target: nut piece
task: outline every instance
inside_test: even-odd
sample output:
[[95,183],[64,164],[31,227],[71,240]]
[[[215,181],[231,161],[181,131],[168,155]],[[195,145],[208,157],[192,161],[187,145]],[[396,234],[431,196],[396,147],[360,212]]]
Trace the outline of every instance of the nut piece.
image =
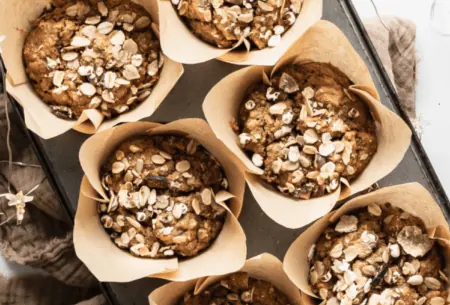
[[421,229],[416,226],[405,226],[399,233],[397,237],[398,242],[404,251],[408,254],[414,257],[421,257],[427,254],[434,245],[434,241],[429,238],[427,234],[423,234]]
[[336,231],[342,233],[348,233],[353,232],[357,230],[358,218],[352,215],[348,216],[349,215],[344,215],[340,217],[340,219],[335,228]]

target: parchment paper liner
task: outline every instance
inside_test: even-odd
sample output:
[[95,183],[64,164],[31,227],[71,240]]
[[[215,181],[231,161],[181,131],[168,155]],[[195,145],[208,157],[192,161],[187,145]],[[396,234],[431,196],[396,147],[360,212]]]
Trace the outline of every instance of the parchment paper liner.
[[[81,186],[79,203],[75,218],[74,237],[74,244],[77,255],[100,281],[119,282],[127,282],[147,276],[162,278],[175,281],[183,281],[208,275],[218,275],[236,271],[243,266],[246,256],[246,240],[244,232],[237,219],[242,207],[245,185],[242,166],[239,162],[215,136],[205,121],[198,119],[183,119],[163,125],[145,122],[139,122],[124,124],[94,135],[83,144],[80,150],[80,163],[86,176]],[[140,134],[170,134],[187,135],[196,140],[208,150],[222,165],[229,183],[229,192],[235,196],[227,201],[228,206],[226,219],[222,231],[212,245],[198,256],[188,259],[179,261],[175,258],[163,260],[137,258],[116,247],[107,234],[100,223],[94,198],[107,198],[101,186],[100,177],[100,166],[118,144],[129,138]],[[224,260],[228,264],[218,264],[218,260]]]
[[232,51],[238,46],[228,49],[220,49],[209,44],[196,37],[184,23],[178,15],[170,0],[158,0],[160,16],[161,45],[165,54],[172,59],[181,63],[192,64],[204,62],[216,58],[230,63],[242,65],[273,65],[282,55],[306,30],[310,26],[320,19],[322,15],[323,0],[304,0],[303,7],[294,24],[290,29],[283,34],[280,44],[273,48],[266,48],[262,50],[240,51]]
[[[47,4],[51,3],[51,0],[3,0],[0,9],[0,34],[5,35],[6,39],[2,46],[3,51],[2,56],[8,71],[8,77],[6,86],[7,90],[24,108],[25,122],[28,128],[44,139],[52,138],[65,132],[72,128],[84,133],[90,134],[107,129],[119,123],[137,121],[152,114],[162,102],[184,72],[183,67],[180,63],[174,62],[164,55],[164,65],[161,71],[160,78],[149,97],[135,108],[113,119],[104,121],[100,112],[94,109],[85,110],[77,121],[60,119],[51,113],[50,109],[35,92],[26,74],[22,56],[22,51],[25,38],[31,28],[31,24],[40,16]],[[150,14],[155,23],[151,26],[157,31],[158,15],[156,0],[132,0],[144,7]]]
[[[240,271],[247,272],[251,277],[264,280],[272,284],[288,297],[291,302],[291,305],[301,305],[301,296],[298,289],[295,287],[283,271],[282,264],[278,259],[272,255],[267,253],[264,253],[247,260],[244,266]],[[193,291],[194,290],[197,295],[199,293],[212,284],[226,277],[227,275],[221,276],[213,276],[205,278],[191,280],[187,282],[169,283],[153,291],[149,296],[150,305],[177,305],[185,292]]]
[[[247,167],[246,180],[256,200],[267,215],[276,222],[288,228],[299,228],[317,219],[331,210],[337,201],[367,188],[391,172],[402,159],[410,144],[411,131],[402,119],[379,102],[379,97],[367,68],[343,33],[332,23],[325,21],[320,21],[308,29],[305,33],[279,61],[273,69],[269,67],[255,66],[242,69],[230,74],[222,80],[208,93],[203,105],[204,114],[214,132],[226,145]],[[240,147],[238,143],[238,138],[229,125],[232,118],[237,118],[239,105],[244,99],[248,89],[252,84],[260,82],[262,78],[268,81],[268,76],[280,66],[291,62],[300,63],[309,61],[330,63],[339,69],[349,77],[355,85],[350,87],[350,91],[357,95],[367,103],[377,124],[378,151],[362,174],[352,182],[350,188],[344,187],[331,194],[308,200],[296,200],[283,195],[259,178],[263,170],[255,166]]]
[[308,255],[309,250],[316,241],[327,226],[338,221],[339,217],[351,211],[365,207],[372,203],[383,204],[388,202],[423,220],[431,238],[438,239],[439,243],[442,247],[447,263],[450,262],[450,250],[449,227],[443,214],[439,206],[434,200],[430,193],[421,185],[417,183],[410,183],[406,184],[383,188],[368,194],[354,198],[335,211],[329,213],[314,223],[295,240],[286,253],[283,264],[285,272],[295,285],[303,292],[304,304],[315,304],[319,303],[312,297],[316,297],[310,288],[308,281],[308,274],[309,270]]

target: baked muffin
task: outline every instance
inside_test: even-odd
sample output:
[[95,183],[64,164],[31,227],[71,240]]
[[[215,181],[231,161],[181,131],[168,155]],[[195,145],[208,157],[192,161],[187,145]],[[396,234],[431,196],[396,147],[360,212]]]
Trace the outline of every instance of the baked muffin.
[[346,304],[393,305],[442,305],[447,304],[448,291],[448,280],[446,274],[444,258],[440,246],[428,237],[426,227],[421,219],[387,203],[383,205],[371,204],[366,208],[353,211],[349,214],[341,216],[339,220],[325,229],[310,252],[310,265],[309,280],[313,292],[325,300],[325,304],[330,305]]
[[196,295],[192,292],[186,293],[177,305],[209,305],[213,304],[218,305],[232,304],[241,305],[247,304],[262,305],[288,305],[290,303],[287,297],[271,284],[263,280],[256,279],[251,277],[245,272],[238,272],[230,275],[223,279],[219,282],[210,286],[199,294]]
[[288,65],[280,68],[273,77],[271,86],[261,83],[252,87],[240,107],[238,120],[232,123],[232,127],[239,136],[239,144],[256,166],[263,169],[262,179],[275,187],[283,193],[295,198],[306,199],[322,196],[335,191],[339,187],[341,179],[347,183],[357,178],[367,166],[377,150],[376,126],[368,105],[347,90],[353,84],[342,72],[329,64],[311,62],[298,65]]
[[224,0],[172,0],[173,5],[184,22],[197,37],[206,42],[219,48],[230,48],[245,37],[253,48],[262,49],[269,47],[275,47],[280,43],[282,35],[293,25],[302,8],[303,0]]
[[142,136],[123,142],[106,161],[101,171],[102,185],[111,198],[107,204],[99,202],[98,207],[101,222],[116,245],[136,256],[156,258],[167,257],[192,257],[209,247],[220,233],[225,220],[226,210],[215,201],[215,194],[228,188],[228,183],[221,165],[201,146],[187,137],[166,136]]
[[109,0],[105,1],[87,0],[78,1],[56,1],[35,23],[25,40],[23,54],[26,70],[32,85],[38,94],[56,116],[65,119],[78,119],[85,109],[97,109],[106,118],[112,118],[130,110],[148,97],[158,80],[163,61],[159,41],[151,27],[152,21],[147,11],[141,6],[127,0]]

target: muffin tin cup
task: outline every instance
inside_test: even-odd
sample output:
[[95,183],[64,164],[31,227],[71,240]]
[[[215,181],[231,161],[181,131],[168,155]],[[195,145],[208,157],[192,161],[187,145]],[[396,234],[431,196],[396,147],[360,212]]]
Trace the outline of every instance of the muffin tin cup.
[[[390,173],[402,160],[409,146],[411,139],[411,130],[401,118],[381,103],[367,67],[351,45],[343,33],[332,23],[325,21],[319,21],[305,32],[303,36],[285,53],[273,68],[269,67],[255,66],[242,69],[230,74],[218,83],[206,96],[203,106],[203,110],[206,118],[216,135],[244,164],[246,168],[246,180],[256,200],[267,215],[279,224],[289,228],[299,228],[312,222],[329,212],[338,201],[367,188]],[[285,196],[274,188],[263,181],[259,176],[263,174],[263,170],[255,166],[239,145],[237,136],[230,127],[229,123],[233,118],[237,118],[240,105],[245,97],[249,87],[258,82],[270,83],[270,75],[283,64],[314,62],[329,63],[343,72],[355,84],[348,89],[362,99],[369,107],[376,124],[376,130],[378,142],[378,150],[362,174],[348,185],[343,184],[333,193],[320,197],[307,200],[299,200]]]
[[[22,51],[25,39],[28,33],[32,28],[32,22],[37,20],[51,0],[40,0],[36,1],[24,0],[4,0],[0,8],[0,35],[5,35],[6,39],[2,46],[2,56],[8,71],[6,86],[8,93],[18,101],[24,109],[25,122],[27,127],[42,138],[47,139],[57,136],[71,129],[84,133],[91,134],[105,130],[120,123],[137,121],[152,114],[158,107],[184,72],[182,64],[175,62],[164,55],[164,65],[161,71],[160,78],[149,97],[135,108],[110,120],[105,120],[102,114],[94,109],[85,110],[78,120],[66,120],[59,118],[52,114],[49,108],[36,93],[26,73],[22,55]],[[134,0],[133,2],[141,5],[149,12],[153,21],[152,28],[158,36],[158,14],[156,0]]]
[[[80,189],[80,194],[77,211],[75,216],[74,237],[74,244],[76,253],[79,258],[100,281],[117,282],[129,282],[146,276],[178,281],[184,281],[208,275],[218,275],[233,272],[240,269],[244,265],[247,251],[245,234],[237,219],[241,211],[245,189],[244,170],[241,164],[215,136],[205,121],[198,119],[183,119],[163,125],[149,122],[138,122],[125,124],[94,135],[87,140],[81,147],[79,155],[81,166],[85,174]],[[223,205],[228,212],[221,232],[211,246],[197,256],[181,260],[177,258],[162,259],[138,258],[120,249],[113,243],[101,224],[99,218],[96,199],[103,200],[108,199],[101,185],[100,169],[103,163],[117,145],[133,136],[142,135],[157,135],[161,134],[188,136],[198,142],[217,159],[222,166],[229,183],[229,193],[215,196],[217,202],[227,201],[227,206]],[[216,263],[225,260],[226,264]]]
[[[251,277],[267,281],[273,285],[288,297],[292,305],[302,305],[301,296],[299,291],[288,278],[283,270],[282,263],[275,257],[268,253],[264,253],[247,260],[240,271],[247,272]],[[221,276],[212,276],[193,280],[185,282],[171,283],[165,285],[153,291],[149,296],[150,305],[177,305],[180,299],[183,297],[184,293],[193,291],[196,295],[212,284],[217,282],[226,277],[226,274]]]
[[312,292],[308,281],[309,275],[309,270],[308,253],[326,227],[338,221],[341,216],[355,210],[363,208],[373,203],[378,204],[390,203],[394,206],[400,208],[416,217],[422,219],[428,231],[429,237],[436,240],[442,247],[447,266],[449,266],[450,258],[450,236],[449,227],[446,221],[445,217],[440,208],[431,195],[424,187],[417,183],[410,183],[380,189],[371,193],[357,197],[349,201],[337,210],[326,215],[312,225],[294,241],[285,255],[283,264],[285,272],[292,281],[303,293],[304,304],[318,304],[317,300],[313,298],[320,298]]
[[292,27],[283,34],[281,41],[276,47],[259,50],[255,49],[251,50],[233,50],[243,43],[239,41],[233,48],[225,49],[221,49],[205,42],[194,35],[184,23],[170,0],[157,0],[159,8],[160,20],[161,44],[163,51],[167,56],[176,61],[187,64],[201,63],[216,58],[223,61],[239,65],[274,65],[276,62],[301,35],[312,25],[322,17],[323,0],[304,0],[302,9]]

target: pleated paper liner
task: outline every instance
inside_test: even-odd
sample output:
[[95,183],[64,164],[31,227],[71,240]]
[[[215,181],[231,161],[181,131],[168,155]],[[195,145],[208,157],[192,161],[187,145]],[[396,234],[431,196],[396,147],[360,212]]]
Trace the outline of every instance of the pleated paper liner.
[[[91,136],[82,146],[79,153],[80,163],[85,174],[81,187],[78,206],[75,218],[74,237],[74,244],[77,255],[100,281],[119,282],[127,282],[148,276],[177,281],[184,281],[208,275],[218,275],[233,272],[240,269],[244,264],[246,257],[246,238],[244,232],[237,219],[242,207],[245,188],[245,182],[243,174],[243,166],[213,133],[205,121],[198,119],[183,119],[163,125],[149,122],[139,122],[124,124]],[[179,135],[186,136],[197,141],[216,158],[223,168],[229,184],[229,196],[214,199],[218,202],[226,201],[227,216],[221,232],[211,246],[203,252],[194,257],[182,260],[176,258],[164,259],[138,258],[118,248],[109,237],[100,222],[95,198],[108,199],[101,185],[100,169],[102,164],[118,144],[136,135],[158,135],[156,134]],[[226,261],[226,264],[218,264],[217,261]]]
[[[243,267],[240,271],[247,272],[250,277],[267,281],[276,287],[280,292],[284,293],[289,300],[291,305],[302,305],[301,296],[298,289],[292,283],[283,271],[282,263],[275,257],[268,253],[264,253],[255,257],[248,259]],[[184,293],[193,291],[197,294],[203,291],[209,286],[219,281],[228,275],[212,276],[199,279],[195,279],[185,282],[169,283],[153,291],[149,296],[150,305],[177,305],[179,301],[183,298]]]
[[423,220],[428,231],[429,237],[436,240],[442,247],[447,267],[449,266],[450,258],[450,237],[449,228],[444,215],[432,196],[424,187],[417,183],[410,183],[380,189],[371,193],[357,197],[349,201],[337,210],[326,215],[312,225],[295,240],[286,253],[283,264],[285,272],[295,285],[303,292],[304,304],[316,304],[320,303],[319,297],[314,294],[311,289],[308,280],[310,267],[308,260],[308,253],[311,247],[315,243],[326,227],[338,221],[341,216],[355,210],[363,208],[373,203],[378,204],[390,203],[394,206],[400,208],[409,213]]
[[[282,55],[307,29],[322,17],[322,12],[323,0],[304,0],[302,9],[297,17],[296,22],[282,36],[281,41],[275,48],[266,48],[261,50],[253,49],[249,51],[247,47],[242,46],[243,41],[238,42],[233,48],[225,49],[221,49],[205,42],[195,36],[183,22],[170,0],[157,0],[159,6],[160,20],[161,42],[162,48],[165,54],[172,59],[179,62],[189,64],[201,63],[216,58],[226,62],[241,65],[274,65]],[[238,51],[235,49],[241,46]]]
[[[24,110],[26,126],[41,137],[45,139],[57,136],[73,128],[81,132],[90,134],[108,129],[120,123],[137,121],[152,114],[158,107],[174,86],[184,71],[182,65],[164,56],[164,65],[161,71],[160,78],[149,97],[135,108],[110,120],[105,120],[103,115],[97,109],[89,109],[84,111],[78,120],[66,120],[59,118],[52,114],[49,108],[36,93],[27,76],[22,56],[22,51],[25,38],[32,27],[32,22],[37,20],[51,0],[3,0],[0,9],[0,35],[5,35],[6,39],[2,46],[3,51],[2,56],[8,71],[8,77],[6,87],[8,92],[20,103]],[[134,2],[143,6],[150,14],[154,23],[151,27],[158,33],[158,14],[156,0],[134,0]]]
[[[246,166],[246,180],[256,200],[267,215],[276,222],[288,228],[299,228],[308,224],[329,212],[338,201],[367,188],[390,173],[402,160],[409,146],[411,138],[411,131],[405,122],[381,103],[367,67],[353,48],[344,34],[332,23],[325,21],[320,21],[308,29],[305,33],[277,63],[274,68],[258,66],[248,67],[237,71],[229,75],[219,82],[206,96],[203,106],[203,110],[206,118],[216,135]],[[378,150],[364,172],[348,186],[342,185],[336,192],[320,197],[307,200],[299,200],[287,197],[279,192],[273,187],[265,183],[259,176],[263,173],[262,169],[255,166],[239,145],[238,137],[230,127],[231,118],[237,118],[240,105],[245,97],[248,89],[254,84],[263,81],[270,82],[270,75],[281,66],[285,64],[311,62],[329,63],[343,72],[355,85],[351,86],[349,90],[363,100],[369,106],[377,127]]]

